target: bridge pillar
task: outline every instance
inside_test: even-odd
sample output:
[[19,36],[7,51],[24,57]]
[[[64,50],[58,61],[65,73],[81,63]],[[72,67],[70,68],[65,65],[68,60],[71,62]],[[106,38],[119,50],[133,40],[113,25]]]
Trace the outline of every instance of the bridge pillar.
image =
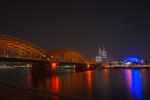
[[46,76],[50,75],[50,68],[48,64],[46,64],[40,63],[42,64],[38,63],[36,63],[32,65],[32,67],[31,72],[33,76]]

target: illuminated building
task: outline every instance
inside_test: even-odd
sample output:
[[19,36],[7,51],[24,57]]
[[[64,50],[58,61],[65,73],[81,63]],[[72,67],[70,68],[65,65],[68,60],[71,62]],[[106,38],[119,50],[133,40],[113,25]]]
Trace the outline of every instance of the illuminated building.
[[100,63],[104,61],[107,61],[107,53],[105,49],[104,44],[102,48],[103,49],[99,48],[98,57],[97,55],[95,59],[97,63]]
[[105,61],[107,60],[107,53],[105,49],[104,44],[102,50],[101,54],[102,60]]
[[99,48],[98,56],[96,56],[96,61],[97,63],[101,63],[102,62],[101,53],[101,48]]
[[124,64],[143,64],[143,60],[141,60],[135,57],[131,57],[127,58],[125,61],[124,59]]

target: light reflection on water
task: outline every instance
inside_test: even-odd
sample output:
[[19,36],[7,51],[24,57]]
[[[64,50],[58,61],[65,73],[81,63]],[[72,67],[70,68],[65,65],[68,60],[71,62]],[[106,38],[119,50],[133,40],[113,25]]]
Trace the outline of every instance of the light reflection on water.
[[88,90],[88,95],[91,96],[92,94],[92,72],[91,71],[87,71],[86,74],[87,74],[87,78]]
[[134,95],[135,95],[137,100],[141,100],[142,98],[141,99],[142,95],[142,83],[141,76],[141,72],[136,70],[133,70],[132,76],[134,76],[132,78],[133,82],[132,87],[133,85],[133,90],[132,90]]
[[53,92],[58,93],[59,93],[59,77],[57,76],[55,76],[51,78],[49,83],[51,83],[51,87],[50,88]]
[[103,85],[105,89],[104,90],[104,91],[107,95],[108,92],[109,84],[109,75],[110,71],[107,69],[103,69],[102,73],[103,75]]
[[118,70],[110,69],[103,69],[99,70],[91,71],[79,72],[75,72],[72,70],[66,71],[66,73],[65,74],[63,69],[63,74],[59,74],[57,70],[55,75],[54,74],[46,76],[35,76],[28,70],[5,70],[5,72],[1,70],[0,71],[0,78],[2,82],[4,80],[10,83],[14,83],[19,84],[23,86],[26,85],[30,87],[38,88],[43,90],[47,90],[50,92],[61,94],[65,96],[69,96],[82,98],[91,100],[96,99],[108,99],[125,100],[148,100],[150,97],[150,90],[149,86],[150,82],[150,71],[145,69],[141,70],[129,69],[116,69]]
[[133,99],[134,96],[134,99],[138,100],[142,100],[142,82],[141,71],[139,70],[133,70],[127,69],[125,70],[124,71],[124,77],[126,78],[125,81],[126,79],[125,83],[127,84],[127,87]]

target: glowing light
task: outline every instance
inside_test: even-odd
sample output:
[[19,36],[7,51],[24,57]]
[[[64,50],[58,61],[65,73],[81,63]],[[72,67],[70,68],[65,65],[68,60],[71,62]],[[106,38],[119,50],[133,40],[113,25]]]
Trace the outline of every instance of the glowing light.
[[133,92],[136,97],[137,100],[142,100],[141,96],[142,98],[142,89],[141,84],[142,86],[141,80],[142,82],[141,78],[141,74],[140,71],[134,70],[133,71],[132,75],[133,85]]
[[87,68],[88,69],[90,69],[90,65],[88,63]]
[[138,70],[131,70],[127,69],[129,70],[124,70],[124,76],[126,80],[125,79],[126,83],[126,84],[132,96],[135,96],[135,99],[138,100],[142,100],[142,78],[141,80],[142,76],[141,78],[141,72]]
[[137,59],[139,58],[134,57],[130,57],[125,60],[124,61],[125,64],[130,64],[128,63],[132,64],[132,63],[136,64],[140,64],[144,61]]
[[76,65],[74,65],[74,70],[76,67]]
[[58,76],[54,77],[56,76],[52,77],[50,81],[51,85],[51,88],[52,92],[59,93],[59,77]]
[[53,70],[55,73],[56,69],[56,63],[51,63],[52,72]]
[[88,88],[88,94],[91,95],[92,94],[91,90],[92,92],[92,72],[91,71],[87,71],[87,76]]
[[133,90],[132,85],[133,84],[132,79],[132,70],[128,69],[124,70],[124,76],[126,80],[126,83],[127,87],[131,94],[132,94]]
[[56,66],[56,63],[52,63],[52,66]]

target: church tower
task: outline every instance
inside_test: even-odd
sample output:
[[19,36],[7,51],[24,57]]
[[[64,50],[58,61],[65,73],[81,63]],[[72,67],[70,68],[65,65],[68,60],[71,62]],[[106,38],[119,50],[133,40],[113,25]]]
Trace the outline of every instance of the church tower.
[[107,53],[105,49],[104,44],[101,50],[100,46],[99,49],[98,54],[95,59],[97,63],[101,63],[107,61]]
[[95,59],[97,63],[101,63],[102,61],[102,51],[100,47],[99,48],[98,54]]
[[102,58],[103,60],[107,60],[107,53],[103,44],[102,53]]

